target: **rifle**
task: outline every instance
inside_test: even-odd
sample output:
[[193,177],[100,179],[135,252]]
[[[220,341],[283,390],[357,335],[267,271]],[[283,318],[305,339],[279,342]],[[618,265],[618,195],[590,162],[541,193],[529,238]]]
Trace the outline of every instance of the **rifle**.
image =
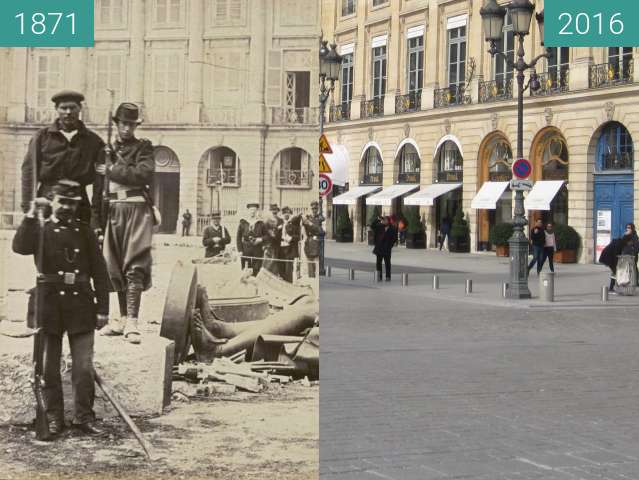
[[[109,213],[109,181],[105,171],[102,184],[102,197],[100,213],[100,227],[104,235]],[[108,159],[112,161],[112,148],[113,119],[114,97],[115,90],[107,89],[110,93],[110,97],[111,99],[108,117],[107,132],[107,143],[105,147],[105,151],[108,155],[105,155],[105,166]]]

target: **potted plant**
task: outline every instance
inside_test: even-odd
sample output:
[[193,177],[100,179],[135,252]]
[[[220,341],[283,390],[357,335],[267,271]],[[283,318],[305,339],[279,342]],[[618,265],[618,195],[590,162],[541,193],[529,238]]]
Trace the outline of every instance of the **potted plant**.
[[405,239],[406,248],[415,249],[422,249],[426,248],[426,235],[425,228],[421,220],[419,213],[419,207],[404,207],[404,217],[407,224]]
[[492,227],[489,233],[489,242],[496,247],[496,255],[500,257],[505,257],[509,256],[509,240],[513,233],[513,225],[510,223],[499,223]]
[[351,220],[348,211],[348,207],[339,208],[336,227],[336,234],[335,238],[337,242],[353,242],[353,228]]
[[374,208],[370,209],[368,217],[366,221],[367,228],[367,239],[368,245],[373,246],[375,243],[375,236],[374,232],[371,228],[372,223],[378,218],[381,213],[381,208],[377,204]]
[[457,252],[466,253],[470,251],[470,230],[467,222],[464,218],[464,214],[460,208],[455,214],[451,227],[449,242],[449,248],[450,252]]
[[577,263],[577,253],[581,244],[581,239],[578,233],[571,226],[563,224],[554,224],[554,230],[557,249],[554,255],[554,261],[558,263]]

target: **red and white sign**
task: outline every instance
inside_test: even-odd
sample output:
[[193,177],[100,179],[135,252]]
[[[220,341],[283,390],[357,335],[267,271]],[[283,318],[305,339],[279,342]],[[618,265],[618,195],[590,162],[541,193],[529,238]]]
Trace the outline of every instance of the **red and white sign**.
[[327,174],[321,173],[319,176],[319,194],[323,197],[327,195],[331,191],[333,187],[333,183],[331,179]]
[[522,179],[527,179],[531,175],[532,171],[532,166],[528,160],[522,158],[515,161],[512,166],[512,172],[515,178]]

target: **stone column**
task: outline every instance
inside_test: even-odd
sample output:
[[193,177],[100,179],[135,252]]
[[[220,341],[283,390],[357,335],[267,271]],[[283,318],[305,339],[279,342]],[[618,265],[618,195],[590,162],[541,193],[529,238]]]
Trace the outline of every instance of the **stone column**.
[[572,91],[584,90],[589,88],[589,77],[590,67],[593,63],[592,48],[584,47],[577,47],[572,49],[573,53],[573,61],[570,66],[569,77],[569,90]]
[[10,85],[8,89],[9,95],[7,117],[8,123],[21,123],[26,121],[26,109],[27,108],[26,97],[28,81],[27,80],[28,71],[27,48],[14,48],[12,51],[12,58],[11,67],[14,74],[9,76]]
[[145,20],[145,0],[137,0],[130,3],[131,29],[129,60],[127,65],[128,69],[128,89],[127,96],[135,103],[144,109],[145,101],[145,66],[146,61],[144,39],[146,27]]
[[182,121],[186,123],[199,123],[201,120],[201,112],[203,104],[203,60],[204,42],[203,38],[204,30],[204,5],[203,0],[190,0],[188,13],[189,19],[188,62],[187,70],[186,107],[181,113]]

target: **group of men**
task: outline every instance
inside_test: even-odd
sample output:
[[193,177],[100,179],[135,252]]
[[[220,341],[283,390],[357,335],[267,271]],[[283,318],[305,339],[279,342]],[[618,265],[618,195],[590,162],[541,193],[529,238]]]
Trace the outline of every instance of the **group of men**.
[[[106,335],[121,335],[130,343],[139,344],[138,316],[142,292],[151,287],[151,251],[153,227],[159,222],[149,191],[155,167],[151,141],[136,138],[135,131],[141,122],[139,108],[133,103],[121,103],[108,122],[116,125],[116,139],[111,143],[110,133],[106,142],[85,126],[80,117],[84,97],[81,93],[65,90],[52,97],[58,117],[53,124],[37,131],[31,140],[22,166],[22,208],[26,214],[13,240],[13,252],[24,255],[33,255],[38,272],[36,286],[32,291],[29,311],[38,316],[29,325],[38,327],[36,338],[42,342],[45,410],[50,434],[54,437],[65,429],[60,363],[63,334],[67,333],[71,350],[75,413],[73,425],[87,434],[102,433],[95,423],[93,407],[95,389],[93,363],[94,330],[99,329]],[[117,291],[121,318],[109,323],[109,291]],[[90,203],[86,190],[87,185],[93,185],[93,197]]]
[[[248,214],[240,220],[236,236],[236,247],[241,259],[241,268],[251,270],[254,276],[263,268],[289,282],[293,283],[295,259],[300,259],[299,245],[302,238],[302,229],[304,229],[304,252],[308,262],[308,272],[310,277],[316,277],[315,262],[319,256],[321,224],[323,219],[319,213],[319,204],[315,200],[311,204],[312,213],[308,215],[294,215],[291,207],[285,206],[280,210],[277,204],[271,204],[267,215],[258,215],[260,204],[249,202],[246,206]],[[231,241],[228,230],[220,224],[220,213],[215,211],[212,215],[212,224],[203,230],[203,244],[206,248],[205,257],[212,257],[220,254]]]

